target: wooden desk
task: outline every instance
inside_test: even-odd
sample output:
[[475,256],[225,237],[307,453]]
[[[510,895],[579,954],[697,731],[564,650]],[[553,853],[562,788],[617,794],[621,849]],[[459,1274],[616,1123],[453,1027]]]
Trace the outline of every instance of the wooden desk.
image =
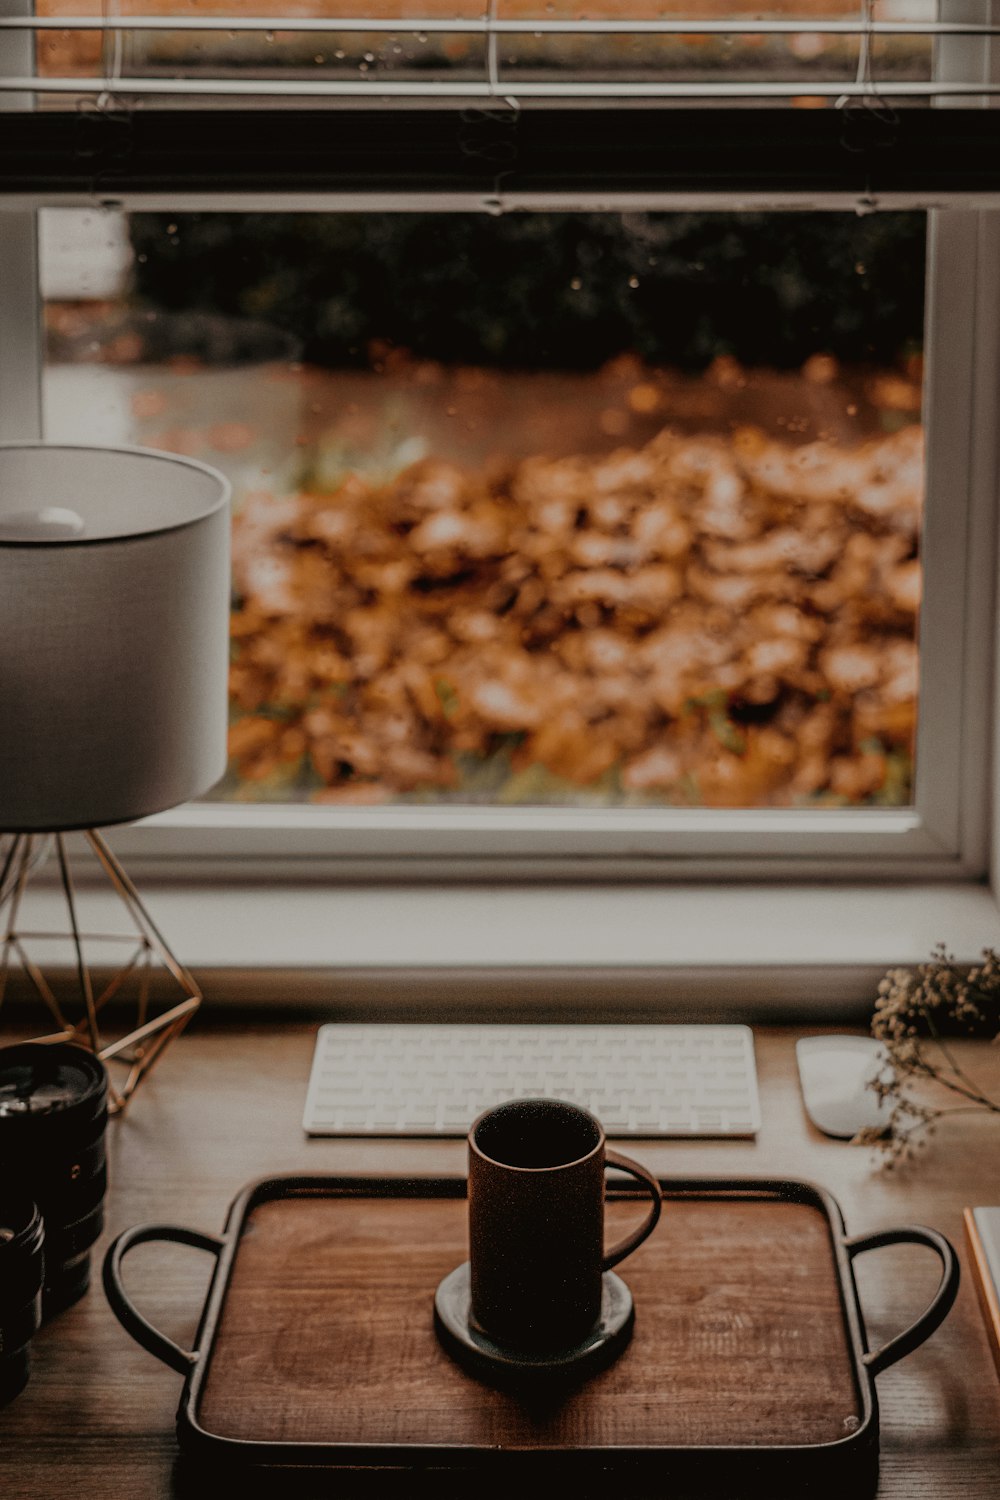
[[[109,1496],[147,1500],[194,1495],[191,1479],[175,1472],[174,1417],[182,1380],[136,1346],[115,1322],[99,1285],[99,1262],[108,1238],[139,1221],[169,1221],[218,1232],[237,1189],[255,1176],[292,1171],[432,1174],[464,1171],[464,1143],[308,1141],[300,1125],[315,1025],[201,1017],[144,1087],[128,1116],[109,1129],[112,1179],[106,1236],[95,1252],[95,1283],[86,1299],[45,1328],[33,1343],[33,1377],[23,1394],[0,1414],[0,1492],[6,1500],[50,1500],[63,1493],[80,1500]],[[1000,1391],[967,1264],[960,1217],[964,1205],[1000,1201],[1000,1119],[963,1116],[949,1123],[916,1166],[886,1173],[873,1166],[868,1152],[826,1140],[807,1124],[800,1103],[791,1029],[756,1029],[764,1127],[756,1143],[638,1143],[631,1149],[660,1174],[798,1175],[828,1187],[840,1202],[850,1234],[910,1222],[931,1224],[949,1235],[963,1259],[963,1284],[955,1310],[928,1344],[878,1379],[883,1454],[880,1500],[992,1500],[1000,1486]],[[139,1248],[129,1261],[129,1287],[141,1309],[165,1332],[189,1348],[212,1264],[209,1257],[179,1246]],[[880,1344],[921,1311],[936,1283],[937,1263],[925,1250],[899,1246],[862,1257],[855,1263],[870,1339]],[[979,1049],[973,1066],[1000,1089],[1000,1049]],[[351,1480],[337,1481],[336,1494],[351,1494]]]

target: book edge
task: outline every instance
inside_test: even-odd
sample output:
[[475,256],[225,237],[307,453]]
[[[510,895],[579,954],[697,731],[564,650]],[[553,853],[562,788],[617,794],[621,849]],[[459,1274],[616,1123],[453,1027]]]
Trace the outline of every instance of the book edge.
[[988,1338],[997,1373],[1000,1378],[1000,1289],[994,1279],[987,1251],[979,1232],[974,1209],[966,1208],[963,1213],[967,1242],[974,1272],[974,1278]]

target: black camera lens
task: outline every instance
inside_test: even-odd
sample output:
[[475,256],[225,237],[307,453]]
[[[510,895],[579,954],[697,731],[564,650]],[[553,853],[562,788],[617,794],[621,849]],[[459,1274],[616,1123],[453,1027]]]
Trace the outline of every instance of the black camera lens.
[[41,1322],[41,1297],[43,1281],[43,1223],[36,1204],[22,1194],[0,1188],[0,1407],[10,1401],[22,1390],[29,1376],[29,1344]]
[[48,1317],[81,1297],[89,1284],[90,1250],[103,1228],[103,1203],[107,1182],[105,1131],[107,1116],[107,1074],[102,1062],[85,1048],[67,1043],[27,1043],[0,1049],[0,1182],[19,1190],[37,1203],[44,1222],[46,1240],[45,1273],[42,1297],[43,1316]]

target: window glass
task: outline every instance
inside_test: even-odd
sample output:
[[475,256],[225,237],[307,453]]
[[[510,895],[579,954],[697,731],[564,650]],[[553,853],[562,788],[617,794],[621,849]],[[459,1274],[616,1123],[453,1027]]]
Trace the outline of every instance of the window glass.
[[921,421],[925,217],[903,213],[525,214],[131,214],[50,209],[42,215],[47,337],[45,412],[48,439],[135,443],[192,455],[222,467],[235,484],[230,766],[214,797],[335,803],[426,802],[611,806],[832,807],[912,802],[923,470]]

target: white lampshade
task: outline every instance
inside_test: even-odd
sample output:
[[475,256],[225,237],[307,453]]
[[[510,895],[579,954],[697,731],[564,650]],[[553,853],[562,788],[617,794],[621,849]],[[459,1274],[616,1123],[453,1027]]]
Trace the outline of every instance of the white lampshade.
[[0,831],[40,831],[107,826],[161,811],[206,791],[223,773],[226,761],[229,582],[229,481],[200,462],[146,450],[26,443],[0,445]]

